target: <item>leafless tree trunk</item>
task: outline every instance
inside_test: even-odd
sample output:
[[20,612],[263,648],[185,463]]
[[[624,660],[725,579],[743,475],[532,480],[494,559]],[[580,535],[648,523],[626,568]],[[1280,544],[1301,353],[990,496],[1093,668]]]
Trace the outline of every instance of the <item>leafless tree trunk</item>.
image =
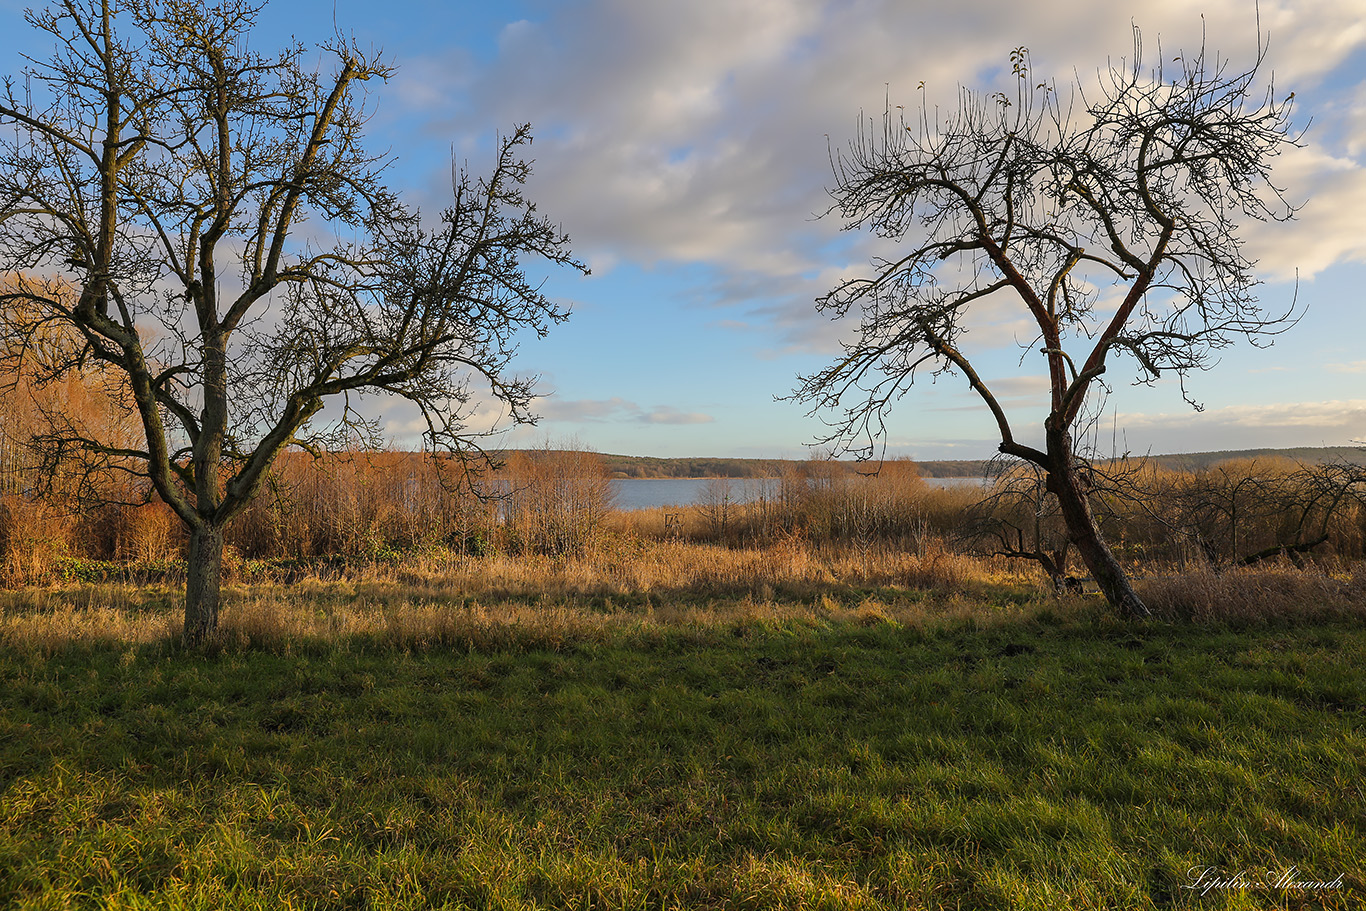
[[1069,433],[1049,427],[1047,434],[1048,444],[1047,489],[1056,497],[1072,543],[1110,605],[1123,615],[1131,617],[1146,616],[1148,611],[1132,588],[1125,572],[1113,555],[1092,512],[1087,482],[1078,468]]

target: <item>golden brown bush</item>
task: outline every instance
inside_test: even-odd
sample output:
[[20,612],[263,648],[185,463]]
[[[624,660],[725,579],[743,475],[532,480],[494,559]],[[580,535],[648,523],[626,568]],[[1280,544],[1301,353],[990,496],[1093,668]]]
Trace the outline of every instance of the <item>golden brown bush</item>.
[[48,503],[16,494],[0,496],[0,583],[7,586],[20,585],[46,577],[56,558],[67,552],[70,545],[70,524],[66,516],[58,514]]
[[510,552],[559,555],[580,554],[596,545],[614,504],[614,494],[606,465],[598,454],[577,449],[554,449],[547,445],[536,451],[511,453],[498,475],[504,486],[500,505],[502,543]]

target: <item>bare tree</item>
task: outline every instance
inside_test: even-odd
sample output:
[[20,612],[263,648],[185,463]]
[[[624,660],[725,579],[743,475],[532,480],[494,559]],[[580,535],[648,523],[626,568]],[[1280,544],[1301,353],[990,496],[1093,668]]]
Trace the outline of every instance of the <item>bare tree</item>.
[[1284,500],[1288,490],[1285,472],[1270,471],[1253,460],[1231,460],[1211,466],[1175,484],[1169,498],[1168,508],[1176,515],[1170,528],[1191,540],[1205,559],[1212,565],[1237,560],[1250,527],[1289,508]]
[[1212,565],[1248,565],[1283,556],[1300,565],[1304,555],[1333,540],[1336,546],[1353,546],[1342,534],[1351,527],[1353,514],[1366,502],[1366,467],[1343,460],[1314,464],[1284,460],[1260,463],[1254,459],[1224,461],[1183,479],[1173,487],[1169,504],[1174,514],[1165,526],[1173,533],[1193,541]]
[[[1242,218],[1288,220],[1295,211],[1269,177],[1272,158],[1299,138],[1289,132],[1290,99],[1258,85],[1261,52],[1250,69],[1236,71],[1203,51],[1145,70],[1137,31],[1132,65],[1109,66],[1094,89],[1079,82],[1066,102],[1051,83],[1035,83],[1024,47],[1014,51],[1015,96],[961,91],[958,109],[940,124],[925,110],[911,123],[888,108],[879,129],[871,120],[845,151],[833,155],[835,205],[849,229],[866,229],[908,245],[902,254],[874,261],[875,275],[844,282],[817,302],[834,319],[861,312],[860,332],[834,364],[801,380],[793,397],[835,414],[826,439],[867,458],[885,431],[885,415],[919,374],[961,373],[996,420],[1002,452],[1043,468],[1073,544],[1111,604],[1124,615],[1147,614],[1101,534],[1089,502],[1087,473],[1073,443],[1079,417],[1116,355],[1132,356],[1146,382],[1169,370],[1181,377],[1212,365],[1212,353],[1240,336],[1258,340],[1287,327],[1291,314],[1275,319],[1257,306],[1252,269],[1237,231]],[[1012,298],[1032,319],[1050,388],[1043,449],[1021,443],[990,383],[981,376],[964,342],[975,304]]]
[[1301,556],[1334,537],[1335,526],[1355,524],[1356,545],[1359,551],[1366,526],[1362,521],[1366,514],[1366,466],[1343,458],[1320,464],[1301,464],[1287,480],[1288,492],[1281,497],[1281,524],[1277,542],[1273,546],[1243,557],[1238,562],[1243,565],[1250,565],[1275,556],[1285,555],[1297,564],[1302,562]]
[[[19,83],[7,79],[0,124],[0,258],[15,276],[2,301],[11,344],[55,379],[93,360],[125,382],[143,445],[127,446],[84,434],[75,424],[55,428],[48,440],[145,477],[190,530],[184,639],[197,643],[217,627],[224,526],[248,505],[278,453],[290,446],[309,448],[377,429],[357,416],[352,395],[381,392],[407,399],[424,415],[428,446],[458,453],[478,444],[468,418],[481,402],[500,401],[513,421],[528,420],[533,381],[510,373],[518,332],[542,333],[568,315],[524,276],[523,256],[581,268],[568,251],[567,238],[522,195],[530,165],[519,157],[531,134],[525,125],[500,140],[492,174],[479,179],[461,167],[453,173],[454,201],[431,231],[380,182],[385,161],[363,149],[365,80],[389,77],[391,68],[340,38],[323,47],[316,69],[300,44],[266,57],[251,50],[248,37],[262,7],[247,0],[65,0],[48,11],[26,14],[32,26],[56,40],[50,60],[32,61]],[[49,324],[67,326],[76,342],[58,350],[34,344]],[[314,421],[329,399],[342,402],[341,422]]]

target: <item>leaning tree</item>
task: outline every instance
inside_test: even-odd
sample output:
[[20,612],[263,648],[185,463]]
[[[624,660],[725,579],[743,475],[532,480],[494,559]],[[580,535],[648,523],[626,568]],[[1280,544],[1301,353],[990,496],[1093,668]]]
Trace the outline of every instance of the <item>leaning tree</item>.
[[[801,380],[793,396],[832,416],[826,439],[866,457],[884,434],[887,412],[921,373],[961,373],[996,421],[1002,453],[1040,466],[1080,557],[1113,607],[1127,616],[1148,613],[1101,535],[1088,498],[1088,470],[1075,442],[1079,421],[1115,357],[1132,357],[1144,382],[1168,370],[1180,377],[1213,364],[1213,353],[1238,337],[1264,338],[1289,324],[1258,307],[1252,268],[1238,231],[1242,220],[1289,219],[1295,212],[1270,176],[1276,154],[1299,140],[1288,125],[1293,94],[1283,97],[1257,79],[1265,51],[1244,71],[1202,52],[1144,68],[1137,30],[1132,64],[1108,67],[1094,86],[1079,79],[1065,100],[1053,84],[1032,79],[1025,48],[1013,51],[1014,94],[961,91],[957,109],[941,122],[925,108],[910,122],[890,109],[833,159],[833,207],[847,224],[904,245],[895,255],[873,261],[874,274],[844,282],[818,301],[818,309],[837,319],[858,311],[859,331],[837,362]],[[1007,301],[1022,309],[1031,322],[1049,388],[1042,449],[1019,441],[1001,401],[978,369],[983,357],[969,352],[965,337],[979,309]]]
[[511,372],[518,333],[541,333],[568,315],[524,275],[524,256],[579,268],[562,233],[525,198],[527,126],[501,138],[492,172],[483,178],[455,168],[452,205],[428,228],[381,183],[385,160],[364,150],[365,80],[389,77],[390,68],[339,37],[314,55],[296,44],[268,57],[250,50],[249,36],[262,8],[249,0],[66,0],[26,19],[55,40],[55,53],[7,82],[0,112],[0,263],[11,278],[1,296],[8,344],[50,379],[98,365],[100,375],[118,377],[143,446],[110,441],[75,420],[58,421],[42,442],[143,476],[186,525],[189,535],[184,637],[191,644],[211,634],[217,625],[224,528],[251,501],[276,456],[287,447],[324,445],[339,422],[319,413],[332,400],[343,424],[357,419],[354,396],[381,392],[404,399],[423,415],[427,445],[463,453],[477,438],[469,418],[476,409],[498,402],[513,421],[528,419],[534,381]]

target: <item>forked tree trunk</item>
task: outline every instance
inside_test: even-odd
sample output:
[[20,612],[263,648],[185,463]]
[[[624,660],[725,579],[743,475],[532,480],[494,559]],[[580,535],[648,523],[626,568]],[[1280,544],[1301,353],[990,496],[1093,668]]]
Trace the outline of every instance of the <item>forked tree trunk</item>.
[[191,529],[187,567],[187,581],[183,638],[185,644],[191,646],[201,644],[217,631],[220,600],[221,574],[224,537],[222,528],[204,524]]
[[1047,487],[1056,497],[1071,541],[1110,605],[1122,615],[1129,618],[1149,617],[1151,613],[1134,591],[1127,576],[1105,542],[1089,503],[1084,484],[1072,455],[1069,435],[1049,431],[1048,454],[1053,465],[1049,466]]
[[1035,557],[1049,577],[1051,583],[1056,591],[1063,592],[1068,589],[1069,579],[1067,572],[1068,554],[1071,542],[1064,542],[1063,547],[1050,551],[1044,550],[1041,545]]

